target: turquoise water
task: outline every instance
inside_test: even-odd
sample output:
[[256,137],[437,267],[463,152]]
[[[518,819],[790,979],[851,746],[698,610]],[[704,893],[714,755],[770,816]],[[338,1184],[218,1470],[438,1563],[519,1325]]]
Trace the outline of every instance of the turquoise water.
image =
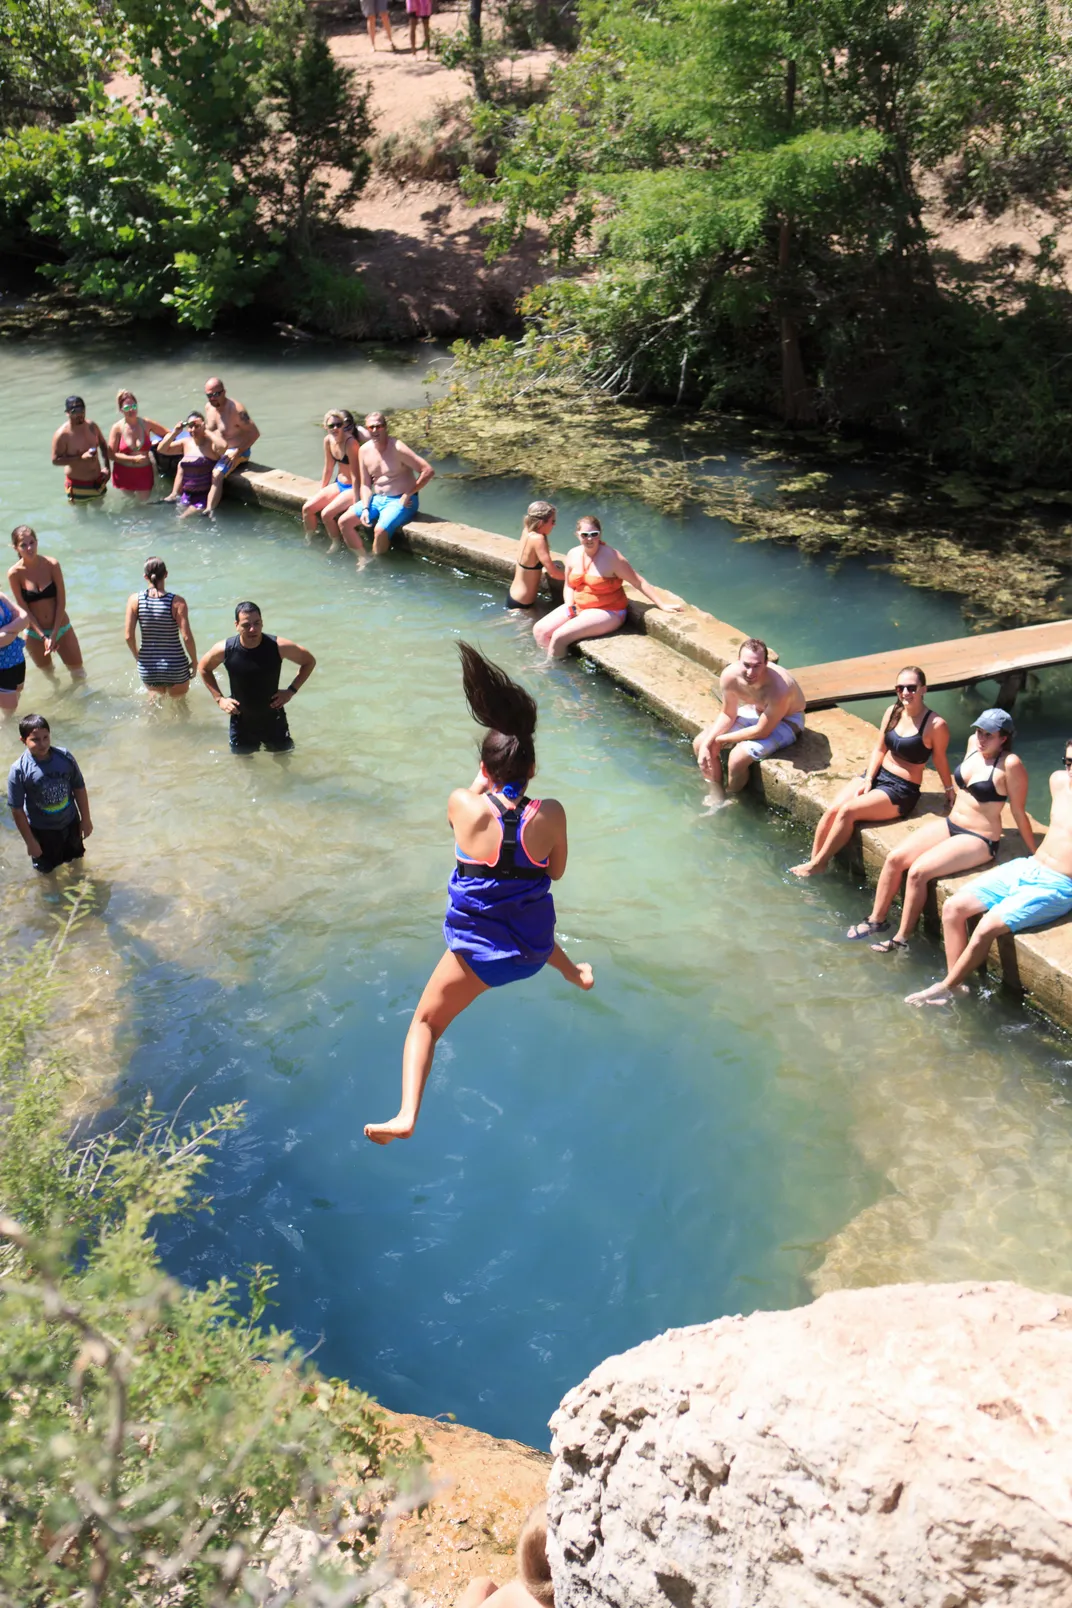
[[[226,506],[217,525],[176,521],[167,506],[68,509],[46,455],[60,400],[76,383],[104,425],[112,413],[95,402],[134,375],[144,407],[167,422],[195,398],[203,375],[217,367],[265,428],[265,459],[315,470],[322,408],[342,396],[399,406],[419,392],[420,367],[192,345],[146,362],[114,353],[83,364],[71,349],[49,345],[0,352],[6,458],[0,484],[7,523],[28,518],[63,565],[90,678],[84,691],[31,674],[22,709],[42,707],[84,768],[98,826],[87,855],[99,909],[75,942],[85,997],[67,1031],[87,1062],[111,1034],[119,1052],[117,1111],[150,1089],[159,1106],[198,1116],[225,1100],[244,1099],[249,1120],[212,1167],[215,1215],[166,1229],[165,1252],[174,1272],[196,1281],[268,1260],[279,1273],[278,1312],[329,1372],[345,1374],[399,1409],[441,1413],[540,1444],[557,1399],[599,1359],[674,1324],[807,1300],[814,1289],[879,1279],[998,1276],[1072,1289],[1072,1118],[1068,1039],[995,996],[939,1017],[906,1010],[901,996],[937,969],[932,945],[887,964],[839,936],[867,898],[845,875],[801,888],[785,874],[803,847],[799,828],[750,804],[705,817],[688,748],[577,660],[543,673],[523,627],[503,616],[498,588],[400,554],[363,572],[303,545],[292,518]],[[409,1015],[437,957],[450,853],[444,799],[474,771],[476,735],[459,695],[455,641],[476,640],[540,697],[540,784],[569,810],[572,863],[557,892],[561,941],[596,968],[597,990],[584,996],[551,974],[480,999],[444,1038],[415,1138],[382,1152],[362,1140],[361,1124],[396,1110],[401,1045]],[[298,747],[291,757],[231,758],[221,717],[203,689],[191,691],[189,718],[147,708],[122,637],[123,606],[149,551],[161,552],[189,606],[199,651],[228,633],[234,600],[252,593],[273,629],[304,643],[321,662],[290,712]],[[619,507],[623,546],[649,574],[738,623],[758,624],[798,661],[829,578],[793,553],[737,546],[716,530]],[[949,603],[846,568],[837,620],[858,649],[868,599],[914,634],[953,634],[934,611]],[[0,867],[25,937],[44,931],[58,895],[32,875],[6,812],[0,815]],[[516,527],[518,489],[438,481],[425,506],[507,531]],[[796,592],[792,608],[758,584],[773,563]]]

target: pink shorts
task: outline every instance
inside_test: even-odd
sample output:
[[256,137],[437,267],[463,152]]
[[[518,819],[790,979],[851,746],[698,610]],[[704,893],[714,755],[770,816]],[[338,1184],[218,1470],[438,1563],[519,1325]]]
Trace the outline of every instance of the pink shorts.
[[427,18],[432,15],[432,0],[406,0],[406,8],[408,15]]

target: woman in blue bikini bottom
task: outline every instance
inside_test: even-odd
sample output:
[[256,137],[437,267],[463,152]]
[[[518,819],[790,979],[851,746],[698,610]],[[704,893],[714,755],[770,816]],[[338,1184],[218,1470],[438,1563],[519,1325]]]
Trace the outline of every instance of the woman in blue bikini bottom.
[[536,704],[529,694],[468,644],[460,643],[464,692],[472,717],[485,728],[479,773],[469,788],[455,790],[448,801],[448,817],[456,839],[456,865],[450,879],[444,932],[447,948],[425,988],[410,1025],[403,1054],[402,1097],[398,1114],[388,1122],[365,1125],[365,1137],[381,1145],[412,1134],[438,1040],[455,1018],[485,990],[530,977],[548,964],[585,991],[594,983],[591,965],[572,962],[554,941],[555,911],[550,885],[565,873],[567,854],[566,815],[558,801],[526,798],[523,791],[535,772]]

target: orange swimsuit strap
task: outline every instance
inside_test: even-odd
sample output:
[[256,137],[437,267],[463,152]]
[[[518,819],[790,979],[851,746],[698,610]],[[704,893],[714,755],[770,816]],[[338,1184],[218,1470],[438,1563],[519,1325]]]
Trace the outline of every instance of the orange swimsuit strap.
[[575,610],[592,609],[601,609],[613,612],[626,611],[628,601],[621,581],[617,576],[605,577],[589,566],[585,554],[580,571],[570,571],[568,582],[574,594],[573,603]]

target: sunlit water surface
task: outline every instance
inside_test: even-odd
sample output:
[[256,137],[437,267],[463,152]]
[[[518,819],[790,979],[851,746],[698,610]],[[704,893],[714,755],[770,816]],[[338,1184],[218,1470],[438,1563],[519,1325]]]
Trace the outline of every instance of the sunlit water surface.
[[[151,355],[41,344],[2,351],[3,516],[34,522],[45,550],[61,558],[90,676],[86,690],[30,674],[22,709],[43,708],[86,772],[97,827],[87,858],[99,909],[75,940],[85,999],[71,1032],[86,1055],[109,1034],[119,1053],[118,1108],[150,1090],[159,1106],[195,1117],[228,1100],[246,1101],[248,1121],[212,1167],[215,1214],[165,1229],[168,1265],[191,1281],[270,1261],[280,1276],[278,1313],[329,1371],[346,1375],[399,1409],[439,1413],[545,1445],[547,1417],[563,1392],[601,1358],[672,1325],[807,1300],[816,1288],[904,1278],[1014,1277],[1043,1288],[1072,1288],[1072,1053],[1066,1038],[995,995],[942,1014],[907,1010],[902,995],[937,972],[937,948],[921,939],[909,957],[884,960],[841,938],[867,898],[843,873],[801,888],[786,872],[803,848],[800,829],[745,802],[705,817],[688,747],[576,660],[542,673],[523,625],[504,617],[498,588],[400,554],[364,570],[303,545],[292,518],[226,506],[215,527],[121,500],[71,511],[46,449],[67,392],[77,386],[105,427],[118,383],[135,382],[145,410],[168,422],[196,399],[205,374],[217,368],[262,424],[264,460],[316,472],[324,406],[417,402],[424,364],[201,344]],[[540,786],[566,803],[572,860],[557,895],[562,942],[596,967],[597,989],[585,997],[552,974],[481,998],[443,1040],[416,1137],[383,1152],[361,1138],[362,1121],[394,1113],[407,1018],[437,957],[450,853],[444,798],[474,772],[476,734],[460,698],[455,641],[475,640],[540,697]],[[624,548],[651,577],[777,642],[788,662],[955,634],[962,622],[950,600],[912,591],[860,565],[829,574],[792,551],[741,545],[711,521],[665,521],[636,504],[605,507]],[[200,652],[229,633],[234,600],[253,595],[272,629],[315,651],[319,669],[293,705],[294,755],[237,760],[227,752],[226,724],[201,688],[191,691],[188,717],[148,709],[122,638],[123,605],[149,552],[161,553],[188,605]],[[513,532],[528,487],[440,480],[425,499],[428,509]],[[46,931],[59,894],[32,874],[5,810],[0,835],[3,882],[26,939]],[[1050,677],[1027,712],[1043,743],[1062,682]],[[962,733],[981,698],[956,694],[944,702]],[[0,729],[9,762],[19,750],[11,725]]]

